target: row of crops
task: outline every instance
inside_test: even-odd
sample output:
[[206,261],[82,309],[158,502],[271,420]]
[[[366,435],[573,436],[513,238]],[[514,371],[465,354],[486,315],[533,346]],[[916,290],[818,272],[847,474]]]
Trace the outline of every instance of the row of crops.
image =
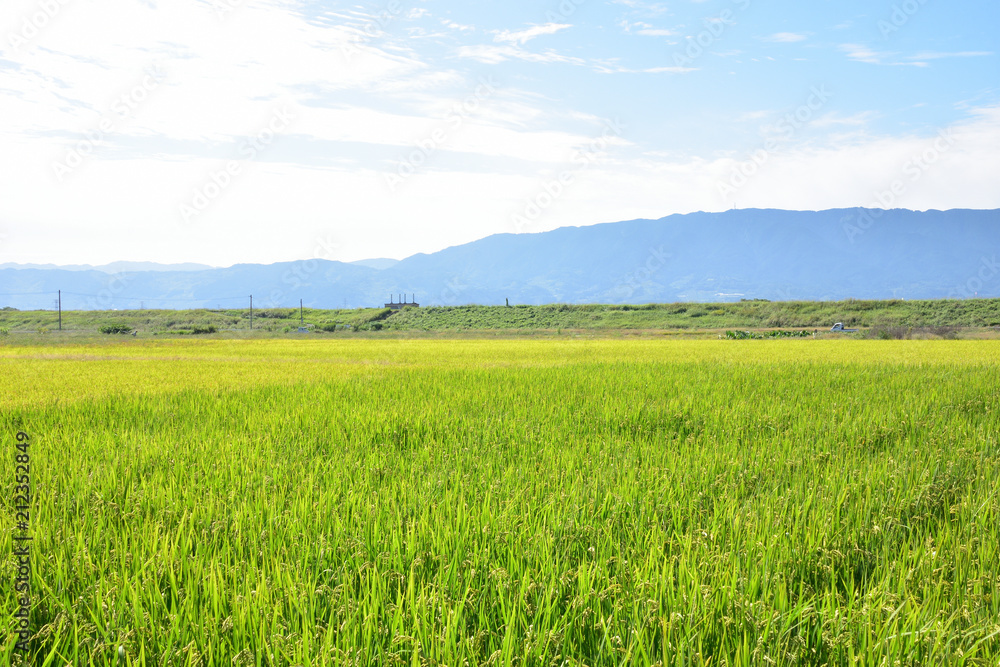
[[771,331],[727,331],[725,335],[726,339],[733,340],[768,339],[793,338],[799,338],[814,337],[814,333],[809,331],[799,330],[790,331],[788,330],[775,330]]

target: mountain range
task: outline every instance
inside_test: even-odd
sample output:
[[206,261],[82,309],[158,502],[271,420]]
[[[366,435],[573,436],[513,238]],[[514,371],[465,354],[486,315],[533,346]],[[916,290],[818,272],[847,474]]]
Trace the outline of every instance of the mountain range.
[[315,259],[271,264],[240,264],[222,269],[195,264],[167,265],[142,262],[117,262],[103,267],[0,264],[0,305],[23,309],[52,309],[60,289],[63,309],[204,308],[242,308],[252,293],[255,307],[298,307],[300,298],[308,308],[375,307],[401,297],[427,305],[495,304],[704,302],[749,299],[787,300],[918,299],[1000,297],[1000,210],[909,211],[854,208],[813,212],[757,209],[675,215],[522,234],[500,234],[428,254],[417,254],[402,260],[376,259],[348,263]]

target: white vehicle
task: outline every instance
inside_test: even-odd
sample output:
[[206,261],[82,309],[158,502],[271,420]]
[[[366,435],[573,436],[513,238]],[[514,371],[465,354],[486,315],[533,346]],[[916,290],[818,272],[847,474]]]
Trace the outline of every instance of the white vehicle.
[[838,322],[829,330],[832,332],[841,332],[845,333],[856,332],[859,330],[855,329],[849,329],[845,328],[842,322]]

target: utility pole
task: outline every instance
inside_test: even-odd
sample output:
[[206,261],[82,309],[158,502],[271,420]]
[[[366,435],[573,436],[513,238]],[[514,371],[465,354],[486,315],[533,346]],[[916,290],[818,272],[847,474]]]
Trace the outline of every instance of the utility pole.
[[303,305],[303,301],[304,300],[300,299],[300,326],[304,326],[304,316]]
[[252,332],[253,326],[253,298],[251,294],[250,297],[250,312],[249,310],[250,316],[250,329]]
[[63,330],[62,329],[61,322],[61,290],[58,290],[58,307],[59,317],[58,315],[59,323],[59,331]]

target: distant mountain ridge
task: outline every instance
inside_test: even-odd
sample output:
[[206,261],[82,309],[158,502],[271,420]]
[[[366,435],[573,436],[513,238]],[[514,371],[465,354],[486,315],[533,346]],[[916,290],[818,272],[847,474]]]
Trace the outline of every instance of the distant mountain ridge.
[[143,270],[112,274],[96,270],[0,268],[0,304],[23,309],[52,308],[56,290],[63,289],[63,309],[244,307],[253,293],[255,307],[294,307],[302,300],[309,307],[327,308],[380,306],[393,295],[408,294],[422,305],[579,303],[641,303],[689,301],[724,301],[759,298],[772,300],[917,299],[1000,297],[1000,210],[909,211],[854,208],[811,212],[754,209],[689,214],[559,229],[534,234],[499,234],[429,254],[418,254],[399,261],[381,260],[349,263],[319,260],[185,270]]
[[365,266],[379,270],[385,269],[398,264],[400,260],[385,258],[372,258],[374,259],[358,260],[349,263],[361,266]]

